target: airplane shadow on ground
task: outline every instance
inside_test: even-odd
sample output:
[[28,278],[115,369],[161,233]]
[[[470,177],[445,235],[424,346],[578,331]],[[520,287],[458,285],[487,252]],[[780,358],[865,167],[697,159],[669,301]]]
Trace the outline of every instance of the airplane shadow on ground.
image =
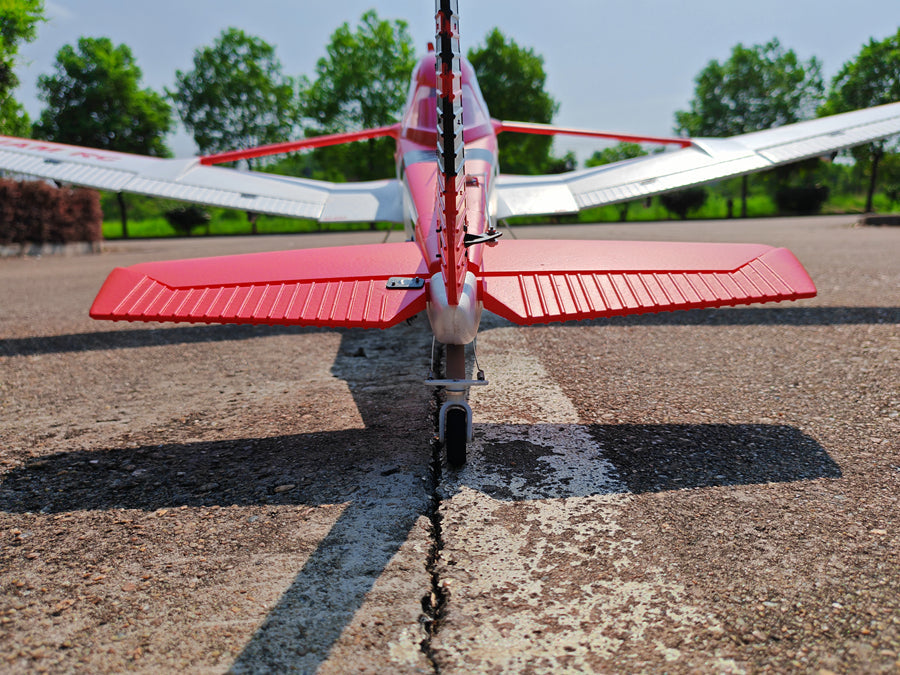
[[[242,505],[347,505],[233,665],[233,672],[252,672],[260,669],[314,671],[323,662],[421,516],[429,516],[432,502],[429,438],[422,431],[422,416],[434,414],[424,398],[397,396],[392,385],[400,377],[412,383],[425,368],[430,338],[422,325],[387,331],[344,331],[332,373],[347,381],[366,428],[257,438],[233,438],[206,442],[155,444],[58,453],[28,463],[7,473],[0,483],[0,509],[10,512],[59,512],[127,508],[151,511],[179,506]],[[585,459],[530,443],[485,444],[478,461],[490,477],[470,486],[500,500],[562,499],[614,492],[643,492],[840,477],[840,469],[817,442],[797,429],[782,425],[669,424],[665,425],[556,425],[563,435],[588,432],[603,454],[597,457],[597,475],[570,482],[548,478],[549,471],[583,475]],[[189,342],[263,337],[268,329],[189,328],[175,338]],[[139,331],[137,335],[116,337],[112,349],[155,344],[160,338],[151,331]],[[47,353],[63,346],[45,337],[46,342],[16,348],[21,353]],[[612,464],[620,479],[613,485],[600,465],[603,459]],[[839,310],[861,321],[880,309]],[[450,480],[457,488],[466,486],[466,468]],[[531,485],[528,497],[509,488],[516,485]],[[343,578],[339,598],[328,582]],[[296,485],[291,491],[274,493],[275,485]],[[497,425],[480,425],[482,434]],[[545,462],[552,455],[554,469]]]
[[[791,426],[772,424],[699,424],[519,425],[476,424],[472,476],[465,467],[456,475],[451,471],[447,477],[453,488],[472,487],[498,500],[555,499],[622,493],[636,494],[687,489],[788,482],[841,477],[840,468],[814,439]],[[539,440],[525,440],[529,437],[553,437],[557,442],[548,444]],[[477,440],[499,436],[509,440],[501,442]],[[584,444],[586,431],[591,440]]]
[[[329,331],[333,329],[299,327],[237,325],[179,325],[171,327],[145,328],[79,333],[51,336],[0,339],[0,356],[22,356],[183,344],[253,339],[267,336]],[[880,324],[900,324],[900,307],[852,307],[766,306],[669,312],[621,317],[582,322],[573,322],[569,325],[625,326],[638,325],[785,325],[808,326]]]
[[[373,496],[376,501],[391,501],[401,494],[384,483],[399,482],[422,490],[422,473],[387,453],[357,452],[359,448],[377,446],[388,449],[397,431],[361,429],[286,436],[68,452],[43,457],[7,472],[0,482],[0,510],[12,513],[49,513],[126,508],[148,511],[175,507],[339,504]],[[604,450],[595,459],[609,459],[625,487],[613,492],[643,493],[708,487],[746,485],[842,477],[841,469],[815,440],[791,426],[754,424],[625,425],[552,425],[587,429],[595,439],[604,439]],[[571,488],[547,479],[547,467],[537,462],[552,455],[565,467],[567,454],[523,441],[485,446],[480,459],[481,467],[512,483],[521,480],[532,485],[539,499],[562,499],[611,493],[606,479],[590,488]],[[501,484],[482,490],[499,501],[529,500]],[[273,486],[292,484],[297,488],[281,494],[273,493]],[[502,425],[476,424],[476,435],[486,429]],[[407,484],[405,473],[420,482]]]
[[0,356],[24,356],[113,350],[184,344],[209,343],[238,340],[244,340],[278,335],[323,332],[329,329],[311,327],[236,325],[202,325],[194,324],[140,328],[78,333],[50,336],[0,339]]
[[669,312],[618,317],[586,323],[591,324],[616,326],[639,325],[709,325],[718,326],[763,325],[798,326],[854,325],[871,324],[900,324],[900,307],[844,307],[792,306],[786,303],[763,306],[741,307],[729,307]]

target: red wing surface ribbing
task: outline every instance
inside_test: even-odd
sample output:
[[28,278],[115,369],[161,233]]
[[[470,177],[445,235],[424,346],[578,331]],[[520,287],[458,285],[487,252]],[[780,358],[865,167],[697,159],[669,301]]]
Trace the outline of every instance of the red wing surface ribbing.
[[816,296],[816,289],[808,274],[789,250],[761,245],[607,241],[505,241],[501,246],[484,248],[483,302],[486,309],[519,324],[531,324],[677,310],[797,299]]
[[[389,244],[310,249],[141,264],[112,270],[89,312],[96,319],[206,323],[230,323],[343,327],[387,328],[425,309],[427,268],[418,247],[411,242]],[[388,279],[398,277],[422,279],[417,288],[389,288]]]

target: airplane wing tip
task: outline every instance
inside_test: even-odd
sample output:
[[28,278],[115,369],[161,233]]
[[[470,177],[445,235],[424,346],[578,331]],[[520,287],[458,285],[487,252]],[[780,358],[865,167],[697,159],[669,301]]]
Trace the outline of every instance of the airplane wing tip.
[[790,290],[788,299],[792,300],[815,297],[817,293],[817,289],[811,277],[795,255],[788,248],[774,248],[758,258],[759,263],[763,264],[786,285]]
[[116,267],[111,271],[94,300],[89,311],[90,318],[99,319],[119,320],[127,317],[121,315],[120,311],[123,303],[137,291],[144,281],[150,278],[133,268]]

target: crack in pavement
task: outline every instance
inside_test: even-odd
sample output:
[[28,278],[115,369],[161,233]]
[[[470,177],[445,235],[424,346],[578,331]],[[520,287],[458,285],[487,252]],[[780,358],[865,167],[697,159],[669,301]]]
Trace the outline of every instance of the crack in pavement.
[[421,598],[423,611],[422,622],[426,635],[421,644],[421,648],[436,674],[441,672],[432,649],[432,638],[437,634],[446,612],[449,596],[441,581],[438,562],[444,547],[440,509],[441,500],[438,493],[442,472],[441,460],[442,444],[436,439],[432,439],[432,478],[429,510],[427,515],[430,523],[429,534],[431,542],[426,562],[426,570],[431,581],[429,592]]
[[[446,613],[449,596],[441,582],[438,563],[444,547],[442,526],[440,486],[443,478],[442,445],[438,437],[439,419],[439,412],[442,401],[442,391],[436,387],[432,398],[434,433],[431,444],[430,485],[429,506],[427,516],[430,524],[429,535],[431,542],[426,561],[426,570],[431,581],[431,589],[422,599],[423,616],[422,621],[426,636],[421,643],[421,648],[435,674],[440,673],[440,669],[432,647],[432,639],[436,634]],[[433,356],[432,371],[439,365],[444,349],[440,348]]]

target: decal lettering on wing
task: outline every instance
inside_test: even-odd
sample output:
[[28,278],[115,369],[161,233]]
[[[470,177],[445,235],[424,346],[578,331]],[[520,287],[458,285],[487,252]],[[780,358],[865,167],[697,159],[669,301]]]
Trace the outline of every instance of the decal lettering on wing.
[[62,145],[48,144],[43,142],[18,139],[0,138],[0,148],[6,147],[25,150],[31,152],[46,154],[60,154],[74,158],[88,159],[109,162],[117,161],[118,157],[98,151]]

